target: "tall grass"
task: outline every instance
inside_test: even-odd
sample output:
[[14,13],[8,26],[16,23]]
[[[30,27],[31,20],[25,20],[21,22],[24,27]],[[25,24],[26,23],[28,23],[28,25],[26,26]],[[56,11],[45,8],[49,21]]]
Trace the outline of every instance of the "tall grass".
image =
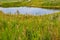
[[13,15],[5,14],[1,12],[0,13],[0,40],[60,40],[60,13],[58,13],[47,15],[38,16],[28,15]]

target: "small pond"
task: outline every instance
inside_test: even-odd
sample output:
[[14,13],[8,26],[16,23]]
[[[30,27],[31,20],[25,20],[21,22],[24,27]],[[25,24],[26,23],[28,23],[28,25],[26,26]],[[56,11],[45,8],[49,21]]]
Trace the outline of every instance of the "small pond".
[[0,7],[0,11],[3,11],[5,13],[12,13],[13,14],[17,12],[17,10],[22,14],[27,14],[38,15],[49,14],[57,12],[59,12],[60,10],[48,9],[40,8],[28,7],[17,7],[5,8]]

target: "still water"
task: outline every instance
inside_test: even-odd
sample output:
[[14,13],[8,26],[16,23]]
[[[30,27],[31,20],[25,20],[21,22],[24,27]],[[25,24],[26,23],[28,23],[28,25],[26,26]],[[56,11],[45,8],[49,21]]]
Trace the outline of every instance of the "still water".
[[5,8],[0,7],[0,11],[3,11],[5,13],[9,13],[13,14],[16,13],[17,9],[20,13],[21,14],[28,14],[37,15],[50,14],[52,13],[59,12],[60,10],[48,9],[40,8],[28,7],[17,7]]

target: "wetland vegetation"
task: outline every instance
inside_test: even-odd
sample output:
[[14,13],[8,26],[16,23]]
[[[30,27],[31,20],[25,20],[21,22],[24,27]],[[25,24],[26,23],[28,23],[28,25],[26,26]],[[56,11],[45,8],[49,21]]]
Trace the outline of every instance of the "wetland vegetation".
[[[0,5],[1,7],[20,7],[20,6],[29,6],[30,7],[54,8],[54,9],[60,9],[60,0],[18,0],[16,1],[16,0],[14,1],[14,0],[11,0],[11,1],[5,0],[5,2],[3,0],[1,0]],[[12,1],[12,2],[11,2]]]
[[4,14],[4,13],[0,11],[0,40],[60,40],[60,12],[46,15],[35,16],[31,15],[26,15],[18,14],[18,11],[17,14],[12,15],[14,14]]
[[[3,7],[5,9],[5,11],[7,11],[8,12],[7,14],[2,11],[1,8],[0,8],[0,40],[60,40],[60,12],[52,13],[50,14],[48,13],[48,14],[44,14],[44,15],[30,15],[30,14],[23,15],[22,13],[19,12],[18,10],[16,13],[13,14],[13,13],[11,13],[11,12],[9,13],[8,11],[9,11],[8,7],[21,7],[21,6],[24,7],[25,5],[26,7],[37,7],[38,8],[39,7],[40,8],[41,7],[41,8],[53,8],[53,9],[59,9],[60,10],[60,0],[11,0],[9,1],[9,0],[0,0],[0,7]],[[33,10],[33,11],[36,11],[36,10]],[[6,7],[6,9],[4,7]],[[8,9],[8,11],[6,9]],[[12,11],[14,11],[13,9]],[[46,10],[43,10],[46,11]],[[10,9],[11,9],[11,8]],[[15,8],[16,9],[16,8]],[[11,11],[11,10],[10,10]],[[43,12],[43,11],[42,11]],[[48,12],[48,11],[47,11]],[[39,14],[39,13],[38,13]]]

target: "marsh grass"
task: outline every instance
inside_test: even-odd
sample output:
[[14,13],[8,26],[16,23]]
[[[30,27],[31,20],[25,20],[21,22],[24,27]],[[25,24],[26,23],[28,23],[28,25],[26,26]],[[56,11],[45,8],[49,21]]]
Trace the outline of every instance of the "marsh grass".
[[56,9],[60,9],[60,0],[49,0],[51,1],[47,0],[30,0],[32,1],[24,0],[21,1],[17,0],[15,3],[14,0],[10,1],[5,0],[5,3],[4,0],[3,1],[1,0],[0,5],[0,7],[19,7],[23,6],[30,7],[37,7],[41,8],[39,7],[45,8]]
[[21,14],[17,15],[13,15],[5,14],[2,12],[0,12],[0,16],[1,14],[0,19],[0,40],[60,40],[60,23],[59,16],[60,18],[60,13],[51,14],[47,15],[38,16],[28,15],[19,15]]

